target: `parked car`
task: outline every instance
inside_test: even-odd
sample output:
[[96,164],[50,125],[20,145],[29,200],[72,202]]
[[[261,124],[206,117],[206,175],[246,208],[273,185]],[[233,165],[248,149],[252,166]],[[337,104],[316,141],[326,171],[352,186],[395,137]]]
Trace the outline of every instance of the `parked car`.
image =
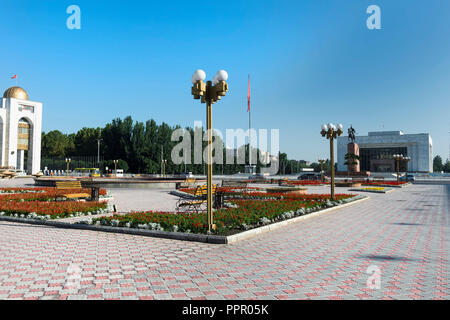
[[300,180],[320,180],[321,178],[321,177],[320,173],[306,173],[301,175],[297,178]]
[[251,180],[265,180],[267,178],[268,174],[257,173],[257,174],[250,175],[249,178]]
[[180,176],[184,178],[192,178],[195,176],[191,173],[193,172],[183,172],[185,173],[181,173]]
[[407,181],[411,182],[415,181],[415,176],[413,175],[408,174],[405,178],[405,176],[400,177],[400,179],[398,180],[403,181]]

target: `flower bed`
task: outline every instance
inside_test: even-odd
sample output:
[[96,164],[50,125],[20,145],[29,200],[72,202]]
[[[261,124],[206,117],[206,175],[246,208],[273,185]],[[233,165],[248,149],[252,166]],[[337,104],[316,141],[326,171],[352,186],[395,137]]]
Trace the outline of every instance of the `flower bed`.
[[44,202],[38,201],[28,201],[24,202],[12,201],[0,201],[0,215],[6,215],[25,218],[38,218],[39,216],[46,219],[64,218],[74,216],[80,216],[88,214],[92,214],[107,213],[107,202],[95,202],[57,201]]
[[403,181],[398,182],[396,181],[368,181],[370,182],[364,181],[357,181],[359,182],[363,185],[374,186],[401,186],[406,184],[409,182]]
[[[0,191],[0,202],[3,201],[48,201],[58,199],[63,199],[65,194],[78,193],[90,193],[90,189],[68,189],[46,188],[2,188]],[[107,191],[104,189],[100,189],[99,195],[103,197],[107,196]]]
[[366,187],[364,188],[358,188],[350,189],[350,191],[360,191],[365,192],[382,193],[386,193],[393,190],[392,188],[380,187]]
[[26,193],[45,193],[47,188],[0,188],[0,195],[7,194]]
[[[239,193],[246,190],[262,190],[261,188],[255,187],[217,187],[216,190],[216,192],[232,193]],[[194,194],[196,188],[179,188],[178,191],[191,194]]]
[[297,185],[301,186],[310,185],[315,185],[317,186],[326,184],[319,180],[289,180],[285,182],[290,185]]
[[[219,209],[214,212],[215,234],[226,235],[237,233],[246,230],[288,219],[313,212],[321,209],[334,206],[354,200],[355,195],[341,194],[336,196],[336,200],[332,202],[328,195],[295,195],[267,194],[263,194],[271,199],[263,198],[256,194],[254,199],[239,199],[231,200],[228,204],[228,208]],[[185,213],[159,212],[150,211],[146,212],[135,212],[125,215],[117,215],[92,219],[85,223],[99,224],[118,227],[139,228],[144,229],[205,234],[208,229],[206,212],[194,213]]]
[[[74,216],[79,216],[87,214],[95,214],[108,212],[106,201],[92,202],[66,201],[64,194],[77,193],[89,193],[90,189],[64,189],[64,190],[53,188],[2,188],[0,191],[0,215],[5,215],[25,218],[46,219],[64,218]],[[108,192],[104,189],[100,189],[100,193],[102,197],[106,196]]]

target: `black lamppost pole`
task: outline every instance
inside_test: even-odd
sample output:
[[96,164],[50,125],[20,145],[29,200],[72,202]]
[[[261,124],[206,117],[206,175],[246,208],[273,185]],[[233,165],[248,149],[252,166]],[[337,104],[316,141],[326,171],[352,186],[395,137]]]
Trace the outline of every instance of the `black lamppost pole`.
[[342,124],[340,124],[336,127],[334,124],[330,123],[327,125],[322,125],[321,135],[326,138],[330,140],[330,154],[331,176],[331,200],[335,200],[335,171],[334,164],[335,166],[334,159],[334,139],[335,139],[343,133],[343,128]]

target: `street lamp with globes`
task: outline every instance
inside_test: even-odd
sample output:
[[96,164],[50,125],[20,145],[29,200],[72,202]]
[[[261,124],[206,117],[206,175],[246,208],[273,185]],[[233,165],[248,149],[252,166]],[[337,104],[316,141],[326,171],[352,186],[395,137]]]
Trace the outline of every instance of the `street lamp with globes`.
[[321,171],[321,183],[324,183],[324,177],[323,164],[324,164],[326,160],[322,158],[319,158],[318,161],[320,163]]
[[65,161],[67,165],[67,174],[65,175],[69,176],[69,167],[71,160],[70,158],[66,158]]
[[212,205],[213,201],[212,196],[212,178],[213,174],[212,159],[212,105],[226,95],[228,88],[227,80],[228,78],[228,73],[224,70],[219,70],[212,80],[205,83],[206,75],[204,71],[199,69],[194,72],[191,81],[193,85],[191,91],[194,99],[200,99],[202,103],[206,103],[207,133],[207,207],[208,227],[208,231],[211,232],[211,229],[215,230],[215,225],[213,222],[213,216]]
[[393,158],[396,162],[397,176],[397,184],[399,184],[399,179],[400,165],[400,161],[404,159],[404,156],[401,154],[395,154],[394,153]]
[[407,183],[408,179],[408,164],[410,160],[411,162],[411,158],[408,156],[407,156],[403,159],[405,162],[406,167],[405,172],[405,180]]
[[334,139],[335,139],[343,133],[343,128],[342,124],[340,124],[336,127],[334,124],[330,123],[328,125],[324,124],[321,128],[321,135],[326,138],[330,140],[330,155],[331,177],[331,200],[335,200],[335,171],[334,164],[335,166],[334,159]]

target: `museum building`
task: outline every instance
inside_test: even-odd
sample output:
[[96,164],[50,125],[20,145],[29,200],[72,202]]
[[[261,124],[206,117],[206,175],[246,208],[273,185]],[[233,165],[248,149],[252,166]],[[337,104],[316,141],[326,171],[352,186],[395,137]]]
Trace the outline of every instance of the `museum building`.
[[[379,132],[369,132],[367,136],[356,136],[355,143],[359,145],[360,165],[360,171],[381,172],[396,172],[396,162],[393,158],[393,154],[400,154],[412,158],[408,164],[408,172],[432,172],[432,140],[430,134],[425,133],[417,134],[405,134],[401,131],[383,131]],[[344,163],[349,141],[347,136],[342,136],[337,138],[337,171],[347,172],[347,167]],[[400,161],[400,171],[405,171],[406,167],[406,162]]]

